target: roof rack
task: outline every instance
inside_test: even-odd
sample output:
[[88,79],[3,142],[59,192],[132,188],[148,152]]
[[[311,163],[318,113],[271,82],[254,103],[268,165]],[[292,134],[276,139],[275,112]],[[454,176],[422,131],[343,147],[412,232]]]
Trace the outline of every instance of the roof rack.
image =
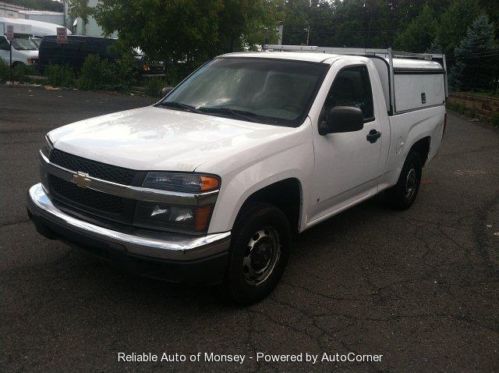
[[274,51],[305,52],[328,53],[335,54],[367,56],[382,55],[386,56],[392,54],[392,58],[409,58],[427,60],[440,59],[444,57],[444,54],[424,53],[414,53],[399,51],[394,51],[390,48],[386,49],[353,48],[329,47],[294,45],[281,45],[267,44],[263,46],[263,50]]
[[395,107],[395,95],[390,93],[394,91],[394,71],[393,58],[399,58],[414,59],[432,61],[436,60],[442,64],[445,76],[445,96],[448,96],[447,74],[446,59],[444,54],[424,53],[414,53],[399,51],[394,51],[390,48],[386,49],[352,48],[330,47],[309,46],[299,45],[288,45],[266,44],[261,48],[265,51],[301,52],[307,52],[324,53],[344,55],[350,55],[370,57],[382,57],[386,59],[389,66],[390,102],[391,112],[393,112]]

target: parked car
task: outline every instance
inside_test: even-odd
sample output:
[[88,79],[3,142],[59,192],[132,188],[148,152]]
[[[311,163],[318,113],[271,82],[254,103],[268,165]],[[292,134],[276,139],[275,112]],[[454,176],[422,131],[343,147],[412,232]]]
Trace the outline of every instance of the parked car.
[[116,61],[118,55],[114,48],[117,39],[102,38],[83,36],[76,36],[72,35],[67,37],[67,43],[57,43],[57,36],[47,36],[42,39],[39,50],[39,64],[42,71],[49,65],[54,64],[69,66],[76,70],[80,70],[87,56],[91,54],[98,55],[101,59],[106,59],[112,62]]
[[[32,65],[37,63],[38,59],[38,50],[36,45],[33,41],[28,38],[24,38],[16,37],[12,42],[12,65],[15,66],[21,64],[28,65]],[[5,64],[9,65],[10,61],[10,43],[4,35],[0,35],[0,58]]]
[[[316,48],[306,52],[273,51],[260,53],[236,53],[220,56],[198,69],[155,105],[80,121],[48,132],[44,148],[40,151],[41,181],[28,191],[28,213],[41,234],[73,243],[113,261],[131,266],[141,274],[177,282],[221,283],[229,296],[238,303],[247,304],[261,300],[276,286],[286,266],[293,234],[301,232],[381,192],[393,207],[404,210],[413,204],[418,193],[423,167],[437,154],[445,128],[446,73],[444,63],[422,59],[399,58],[386,51]],[[292,51],[300,47],[275,47]]]
[[[62,44],[58,43],[56,36],[48,36],[43,38],[40,44],[40,59],[39,64],[42,72],[46,66],[51,64],[66,65],[71,67],[77,71],[81,69],[85,60],[90,54],[94,55],[98,55],[101,59],[105,59],[111,62],[117,62],[119,55],[117,48],[117,39],[82,36],[76,36],[75,35],[67,37],[67,43]],[[156,74],[164,72],[164,67],[162,63],[151,61],[147,58],[141,50],[136,48],[133,52],[135,59],[136,68],[138,73]]]

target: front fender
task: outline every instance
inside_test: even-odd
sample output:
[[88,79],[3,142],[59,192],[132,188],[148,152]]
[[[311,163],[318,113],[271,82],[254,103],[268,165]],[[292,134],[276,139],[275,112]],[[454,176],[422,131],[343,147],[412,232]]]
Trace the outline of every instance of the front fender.
[[274,183],[291,178],[297,179],[301,185],[301,210],[299,222],[299,229],[304,226],[308,207],[309,183],[305,182],[310,179],[312,174],[314,162],[313,148],[311,141],[303,141],[302,143],[278,152],[257,161],[229,175],[223,176],[221,189],[215,207],[210,224],[209,233],[216,232],[222,232],[231,230],[238,214],[245,201],[254,193]]

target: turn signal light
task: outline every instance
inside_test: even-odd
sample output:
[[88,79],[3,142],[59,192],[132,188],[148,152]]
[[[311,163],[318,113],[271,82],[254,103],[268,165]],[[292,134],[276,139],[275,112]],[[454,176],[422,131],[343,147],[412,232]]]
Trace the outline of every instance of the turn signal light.
[[195,216],[195,230],[198,232],[203,232],[207,230],[213,208],[212,204],[206,206],[200,207],[196,209]]
[[220,181],[219,178],[213,176],[209,176],[202,175],[200,178],[201,184],[200,182],[201,191],[204,192],[213,190],[218,189],[220,185]]

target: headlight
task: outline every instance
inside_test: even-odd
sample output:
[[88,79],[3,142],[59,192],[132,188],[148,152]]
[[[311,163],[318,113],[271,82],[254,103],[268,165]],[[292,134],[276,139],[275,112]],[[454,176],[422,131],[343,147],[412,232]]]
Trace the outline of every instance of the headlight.
[[220,181],[219,177],[212,175],[207,175],[191,173],[169,172],[149,172],[146,177],[143,183],[143,187],[171,191],[191,193],[198,193],[212,191],[218,189],[220,186]]
[[[168,205],[161,203],[156,203],[139,201],[136,206],[136,210],[134,220],[134,225],[146,228],[157,229],[171,231],[194,233],[204,233],[207,231],[214,205],[212,204],[201,206],[190,206]],[[221,182],[219,176],[202,174],[177,172],[148,172],[143,182],[142,186],[146,188],[185,193],[201,193],[219,190]]]
[[173,231],[193,233],[206,233],[213,208],[213,204],[200,207],[174,206],[170,206],[159,203],[143,202],[141,201],[137,203],[134,221],[134,225],[146,228]]

